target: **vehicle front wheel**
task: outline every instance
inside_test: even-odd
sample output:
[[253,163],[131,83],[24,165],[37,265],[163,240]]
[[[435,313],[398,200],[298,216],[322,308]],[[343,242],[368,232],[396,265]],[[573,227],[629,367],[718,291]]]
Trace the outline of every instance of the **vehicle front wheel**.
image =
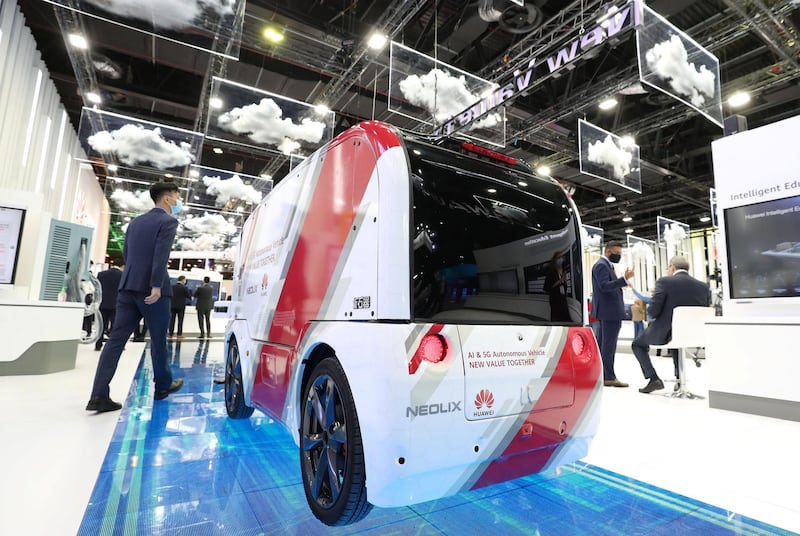
[[224,391],[225,397],[225,405],[228,416],[234,419],[243,419],[248,418],[254,413],[254,408],[246,405],[244,395],[240,356],[237,343],[235,338],[231,338],[228,349],[226,360]]
[[359,423],[351,391],[344,372],[335,358],[327,358],[320,362],[313,370],[306,385],[302,402],[300,449],[300,461],[305,495],[313,514],[326,525],[346,525],[362,519],[372,507],[367,501],[365,467]]

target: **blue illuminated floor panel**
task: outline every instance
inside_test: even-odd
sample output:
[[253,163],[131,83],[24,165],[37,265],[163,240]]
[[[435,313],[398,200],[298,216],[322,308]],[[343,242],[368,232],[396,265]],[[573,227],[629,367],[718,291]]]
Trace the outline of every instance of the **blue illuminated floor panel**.
[[707,535],[712,534],[787,535],[791,533],[584,463],[575,463],[560,469],[405,508],[386,509],[374,508],[359,524],[331,529],[317,521],[308,508],[299,474],[297,450],[288,432],[274,420],[257,412],[250,420],[238,421],[226,418],[222,387],[212,381],[221,374],[221,363],[206,363],[209,342],[199,342],[192,363],[173,362],[173,375],[186,381],[183,389],[163,401],[154,401],[149,355],[139,367],[80,527],[79,535],[193,535],[332,534],[429,535],[516,534],[533,535],[598,534],[631,535]]

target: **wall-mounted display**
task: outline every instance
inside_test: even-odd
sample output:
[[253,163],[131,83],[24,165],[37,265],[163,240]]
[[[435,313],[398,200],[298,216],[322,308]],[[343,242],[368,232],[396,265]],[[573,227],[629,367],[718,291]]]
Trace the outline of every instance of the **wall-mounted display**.
[[14,284],[15,279],[26,210],[22,208],[6,206],[0,206],[0,285]]

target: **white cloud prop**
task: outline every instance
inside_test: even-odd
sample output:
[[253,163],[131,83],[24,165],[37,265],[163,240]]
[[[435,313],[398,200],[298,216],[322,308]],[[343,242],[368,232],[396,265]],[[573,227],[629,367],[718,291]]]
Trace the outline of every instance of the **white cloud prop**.
[[114,131],[101,131],[87,138],[89,145],[96,151],[102,153],[115,153],[121,162],[127,165],[134,165],[148,163],[159,169],[165,169],[186,165],[194,161],[194,157],[191,153],[191,144],[184,142],[176,143],[164,138],[159,127],[149,130],[139,125],[127,124]]
[[580,231],[584,247],[599,247],[601,244],[602,236],[594,233],[590,235],[586,228],[581,227]]
[[667,224],[664,229],[663,233],[663,237],[666,242],[677,242],[686,238],[686,231],[684,227],[678,224]]
[[324,135],[325,124],[308,118],[303,119],[299,124],[294,123],[292,118],[282,118],[284,112],[272,98],[262,98],[258,104],[252,104],[241,107],[234,108],[220,115],[217,120],[219,127],[235,134],[248,136],[251,140],[260,144],[267,144],[279,147],[282,152],[292,152],[301,146],[297,140],[313,143],[318,143]]
[[185,251],[215,251],[223,241],[223,235],[207,234],[202,234],[194,238],[180,238],[177,242],[180,248]]
[[117,189],[112,194],[110,198],[119,208],[137,213],[142,213],[147,212],[155,206],[147,190],[142,190],[135,193],[127,190]]
[[634,154],[621,148],[616,144],[611,135],[607,135],[603,141],[599,140],[588,145],[588,160],[593,163],[612,167],[613,171],[613,176],[618,179],[622,179],[630,173],[630,165]]
[[668,81],[671,88],[675,93],[688,98],[692,105],[700,107],[709,99],[713,98],[715,94],[715,74],[704,65],[697,68],[694,63],[688,62],[688,55],[683,43],[678,35],[672,35],[670,39],[658,43],[648,50],[645,57],[648,65],[661,79]]
[[222,252],[222,258],[226,260],[236,261],[238,257],[238,246],[232,246],[225,248]]
[[[411,75],[400,81],[399,86],[402,94],[410,102],[425,109],[433,115],[438,122],[443,122],[465,110],[480,100],[480,96],[473,94],[467,89],[465,75],[453,76],[447,72],[434,67],[430,72],[421,76],[417,75]],[[470,125],[470,129],[495,127],[499,121],[499,114],[489,114],[484,118]]]
[[182,225],[185,230],[196,233],[203,234],[230,235],[235,234],[239,231],[236,226],[229,222],[221,214],[206,214],[199,217],[188,217],[182,221]]
[[635,242],[630,249],[631,255],[635,263],[640,263],[644,262],[649,265],[655,264],[655,253],[650,246],[643,242]]
[[194,21],[206,11],[212,11],[220,16],[233,15],[234,0],[86,0],[91,4],[126,18],[132,18],[151,23],[158,28],[181,28],[194,25]]
[[258,191],[251,185],[246,185],[238,175],[233,175],[231,178],[223,180],[220,176],[203,176],[203,182],[207,188],[207,194],[216,197],[216,206],[223,206],[228,203],[231,199],[237,199],[256,204],[260,202],[262,198],[262,193]]

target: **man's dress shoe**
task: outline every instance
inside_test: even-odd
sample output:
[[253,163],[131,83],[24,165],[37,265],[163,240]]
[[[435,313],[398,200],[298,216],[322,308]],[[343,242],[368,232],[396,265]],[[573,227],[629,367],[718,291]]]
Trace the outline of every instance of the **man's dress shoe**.
[[93,397],[95,398],[91,398],[86,407],[86,411],[95,411],[99,413],[120,410],[122,405],[108,398]]
[[154,397],[156,400],[160,400],[164,399],[171,393],[176,392],[181,389],[184,383],[182,379],[173,380],[173,381],[168,389],[156,390]]
[[625,388],[629,386],[629,384],[623,382],[617,379],[613,379],[615,380],[605,380],[604,382],[604,386],[609,386],[616,387]]
[[664,385],[662,381],[658,378],[651,378],[647,385],[644,387],[639,389],[639,392],[645,394],[650,393],[656,390],[664,389]]

